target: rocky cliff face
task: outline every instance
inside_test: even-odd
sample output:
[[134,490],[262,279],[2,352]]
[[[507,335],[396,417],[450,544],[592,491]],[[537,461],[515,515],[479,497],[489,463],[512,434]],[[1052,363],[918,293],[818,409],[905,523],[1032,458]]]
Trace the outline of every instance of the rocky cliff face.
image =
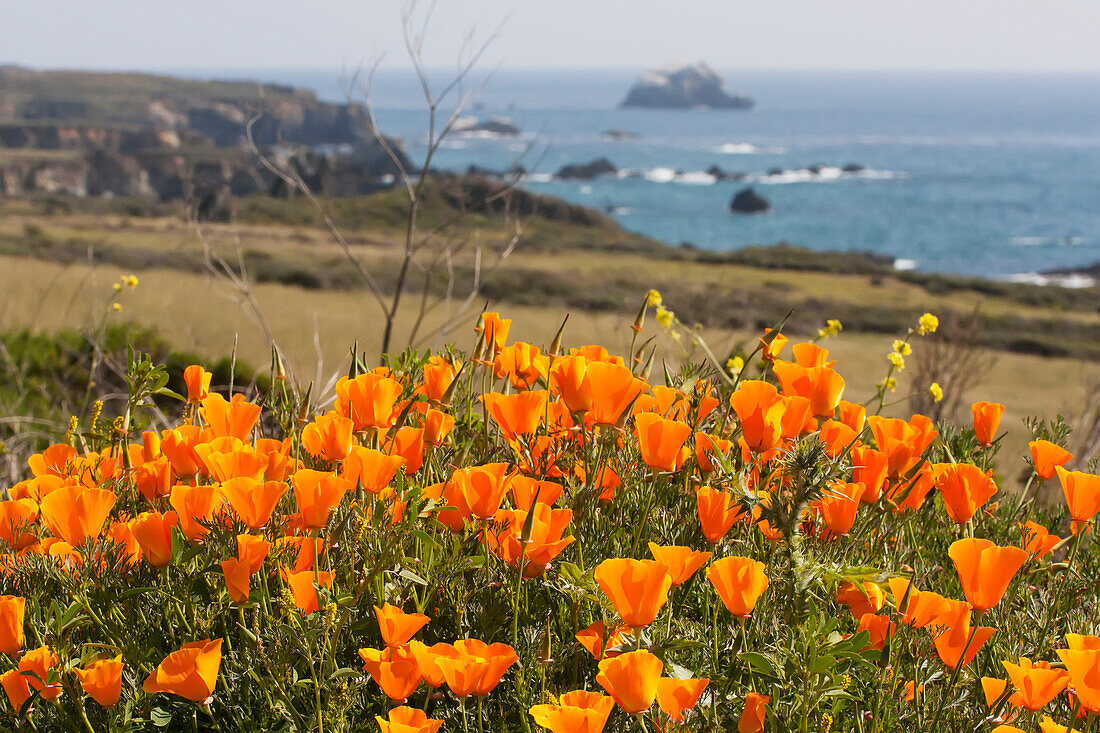
[[[283,87],[267,87],[245,82],[200,82],[151,75],[37,71],[8,66],[0,69],[0,192],[11,194],[37,191],[84,196],[108,195],[155,196],[164,199],[205,195],[214,190],[241,195],[278,189],[277,181],[245,151],[246,125],[253,119],[253,139],[267,153],[289,161],[318,192],[334,196],[364,193],[391,184],[398,168],[368,131],[362,107],[321,102],[311,92]],[[400,142],[389,141],[402,158]],[[5,148],[20,154],[5,156]]]
[[725,90],[723,78],[706,64],[700,63],[693,65],[672,65],[646,73],[630,90],[620,106],[626,108],[631,107],[688,109],[693,108],[748,109],[754,106],[753,98],[742,95],[732,95]]

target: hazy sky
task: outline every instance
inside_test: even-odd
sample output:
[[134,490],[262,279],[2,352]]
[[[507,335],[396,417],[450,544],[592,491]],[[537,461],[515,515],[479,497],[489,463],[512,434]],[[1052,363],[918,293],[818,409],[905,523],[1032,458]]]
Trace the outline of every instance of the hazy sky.
[[[429,67],[451,67],[469,31],[484,40],[503,20],[504,25],[485,58],[487,64],[507,67],[649,67],[674,59],[704,60],[719,68],[994,69],[1100,71],[1100,0],[438,0],[424,50]],[[405,63],[400,36],[403,0],[107,0],[0,0],[0,60],[40,67],[175,69],[273,68],[358,66],[384,52],[387,67]]]

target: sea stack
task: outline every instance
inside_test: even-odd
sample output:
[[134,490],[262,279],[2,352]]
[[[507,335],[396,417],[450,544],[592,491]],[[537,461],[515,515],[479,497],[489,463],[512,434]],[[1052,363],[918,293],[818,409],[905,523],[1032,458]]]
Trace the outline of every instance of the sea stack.
[[676,109],[708,108],[715,109],[751,109],[755,102],[750,96],[730,94],[726,91],[722,77],[705,63],[693,64],[674,64],[646,72],[630,90],[619,107],[626,108],[653,108]]
[[755,192],[751,187],[746,187],[736,193],[730,203],[729,208],[730,212],[738,214],[756,214],[767,213],[772,209],[769,201]]

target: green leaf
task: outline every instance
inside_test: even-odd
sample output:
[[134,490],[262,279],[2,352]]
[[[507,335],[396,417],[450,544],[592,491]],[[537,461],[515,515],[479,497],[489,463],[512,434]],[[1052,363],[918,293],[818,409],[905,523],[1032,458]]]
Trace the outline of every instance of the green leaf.
[[769,658],[757,652],[743,652],[738,657],[745,662],[751,667],[761,673],[773,678],[778,679],[780,675]]

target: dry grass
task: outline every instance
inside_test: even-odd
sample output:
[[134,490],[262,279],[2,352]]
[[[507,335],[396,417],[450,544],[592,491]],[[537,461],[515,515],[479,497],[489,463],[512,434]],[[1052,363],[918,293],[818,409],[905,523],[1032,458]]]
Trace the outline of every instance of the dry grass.
[[[122,295],[123,311],[106,316],[154,327],[174,346],[214,358],[229,354],[237,338],[239,357],[259,366],[268,362],[269,348],[263,332],[234,291],[216,278],[164,269],[137,271],[140,287]],[[382,322],[375,306],[364,292],[307,291],[296,287],[269,283],[254,286],[254,296],[289,366],[300,379],[326,381],[331,374],[345,369],[348,349],[355,338],[370,355],[377,352]],[[107,311],[112,285],[123,272],[114,266],[63,265],[16,257],[0,257],[0,329],[26,328],[47,331],[65,327],[87,328],[99,322]],[[1009,406],[1004,425],[1010,432],[1006,456],[1019,456],[1027,439],[1021,421],[1027,415],[1076,417],[1088,387],[1100,377],[1100,366],[1082,361],[999,353],[982,380],[965,399],[999,400]],[[849,399],[867,399],[885,372],[889,338],[862,334],[845,334],[828,342],[848,382]],[[572,313],[566,332],[568,344],[599,342],[624,354],[630,346],[629,318],[615,313]],[[513,320],[513,334],[541,345],[550,342],[564,315],[559,309],[508,305],[504,310]],[[703,334],[716,353],[723,354],[744,335],[710,330]],[[473,344],[472,314],[448,338],[468,347]],[[399,344],[408,330],[413,314],[411,305],[399,317]],[[675,361],[678,350],[663,335],[661,351]],[[908,373],[899,374],[899,394],[905,395]],[[905,412],[905,403],[892,406],[893,413]],[[651,319],[646,330],[656,332]]]

